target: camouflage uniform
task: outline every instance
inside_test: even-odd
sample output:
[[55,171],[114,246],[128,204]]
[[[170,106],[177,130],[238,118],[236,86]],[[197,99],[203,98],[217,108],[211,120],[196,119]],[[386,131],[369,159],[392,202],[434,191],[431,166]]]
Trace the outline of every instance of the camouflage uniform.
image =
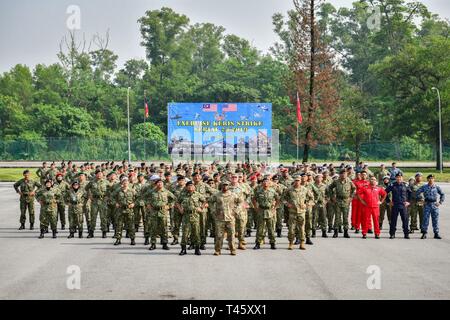
[[276,204],[279,200],[279,197],[277,193],[274,189],[269,187],[268,189],[261,188],[255,189],[254,199],[256,203],[257,217],[257,231],[256,242],[257,244],[261,243],[264,239],[265,229],[267,226],[268,236],[271,244],[275,244],[275,235],[274,233],[275,227],[276,211],[275,213]]
[[[201,245],[207,244],[206,243],[206,238],[207,232],[206,228],[207,224],[207,208],[202,208],[200,214],[199,218],[200,224],[200,229]],[[196,184],[194,183],[196,191],[197,192],[201,194],[205,199],[206,200],[207,199],[216,192],[215,190],[205,183],[200,181],[200,182]]]
[[14,184],[14,188],[17,193],[21,192],[20,199],[20,223],[25,225],[26,219],[26,211],[28,208],[29,218],[30,224],[34,224],[35,219],[34,204],[35,194],[36,190],[40,188],[41,186],[39,183],[32,180],[31,179],[27,181],[23,178],[18,181]]
[[286,189],[283,194],[283,201],[285,202],[289,209],[288,227],[288,239],[290,243],[292,243],[297,232],[299,229],[299,238],[301,242],[305,242],[305,223],[306,211],[308,206],[313,199],[313,195],[311,190],[307,186],[301,185],[297,187],[292,186]]
[[90,228],[90,220],[91,201],[87,195],[86,187],[87,186],[89,182],[87,181],[80,182],[80,186],[79,189],[83,192],[85,192],[86,194],[85,200],[83,206],[83,212],[84,214],[87,227],[88,228]]
[[51,229],[55,232],[57,227],[57,199],[60,195],[59,189],[51,188],[48,190],[44,187],[38,191],[37,196],[37,200],[41,203],[40,224],[41,233],[45,229],[50,225]]
[[48,168],[40,167],[36,172],[36,174],[40,180],[40,184],[43,185],[44,185],[46,179]]
[[142,219],[145,219],[145,204],[142,191],[146,185],[145,180],[144,183],[138,182],[134,183],[133,186],[134,191],[135,189],[136,195],[136,204],[134,208],[134,218],[135,228],[137,232]]
[[201,215],[203,211],[203,205],[206,201],[206,197],[198,192],[195,191],[191,193],[189,192],[183,192],[177,202],[178,202],[183,210],[183,218],[182,227],[183,231],[181,245],[186,246],[189,236],[192,245],[196,246],[200,246],[201,242],[200,231],[200,223]]
[[66,204],[65,201],[65,197],[70,187],[68,183],[66,181],[62,180],[61,182],[56,181],[53,187],[59,189],[59,194],[60,194],[57,199],[57,216],[59,219],[61,223],[61,227],[64,229],[66,223],[65,208]]
[[[277,233],[281,235],[281,231],[283,226],[282,221],[283,223],[284,213],[284,205],[281,203],[277,205],[276,210],[276,224],[275,228],[277,232]],[[280,183],[278,183],[273,186],[279,197],[280,198],[281,198],[286,188],[286,186]]]
[[108,181],[107,184],[105,195],[106,211],[106,215],[108,220],[107,225],[107,229],[109,232],[109,226],[112,224],[114,231],[116,227],[117,213],[117,209],[115,203],[115,193],[120,190],[120,185],[121,184],[116,181]]
[[334,229],[336,230],[343,225],[344,226],[344,230],[348,230],[348,222],[349,204],[352,197],[355,192],[356,188],[355,186],[349,178],[347,178],[343,181],[339,179],[333,181],[328,188],[331,192],[335,191],[333,198],[336,202],[335,210],[336,209],[335,213]]
[[315,230],[315,226],[313,224],[313,214],[314,216],[313,208],[315,204],[315,202],[313,190],[313,182],[306,184],[306,187],[313,196],[311,200],[307,205],[305,217],[305,226],[306,238],[310,238],[312,234],[312,229],[314,228]]
[[224,233],[227,232],[227,239],[229,248],[232,254],[234,254],[236,250],[235,243],[235,218],[237,206],[239,206],[242,202],[242,198],[237,194],[229,191],[227,192],[218,192],[211,197],[212,210],[215,216],[214,218],[216,226],[215,243],[215,252],[219,254],[223,245]]
[[107,187],[107,182],[104,178],[100,179],[95,178],[87,184],[86,189],[91,200],[91,211],[89,227],[91,234],[95,230],[97,219],[98,214],[100,215],[100,219],[101,227],[102,232],[107,232],[108,226],[108,221],[106,213],[106,207],[105,198]]
[[[410,231],[418,230],[422,223],[424,210],[424,200],[423,194],[418,195],[417,190],[424,184],[418,184],[414,183],[410,186],[411,194],[410,205],[408,208],[410,219]],[[419,215],[419,221],[416,219]]]
[[240,206],[235,208],[235,232],[239,242],[245,244],[245,237],[247,221],[247,208],[244,207],[245,202],[250,192],[246,187],[241,184],[234,185],[230,184],[229,189],[239,200]]
[[79,234],[81,235],[83,228],[83,206],[85,202],[86,194],[81,190],[75,191],[74,189],[70,189],[65,195],[65,200],[68,205],[69,229],[71,233],[75,233],[78,229]]
[[130,208],[131,205],[135,203],[136,198],[136,194],[134,190],[130,187],[125,190],[121,187],[115,194],[115,200],[117,209],[117,215],[115,235],[116,239],[120,240],[122,237],[122,232],[125,224],[128,234],[131,240],[134,240],[135,236],[134,221],[134,213],[133,208]]
[[313,208],[313,219],[312,224],[314,229],[318,223],[322,232],[326,232],[327,222],[326,203],[327,205],[327,186],[324,182],[319,185],[318,186],[315,182],[312,186],[312,190],[314,194],[315,204]]
[[149,197],[145,198],[146,205],[150,205],[150,225],[151,229],[150,233],[151,239],[151,244],[156,244],[156,235],[160,235],[161,239],[161,244],[168,244],[169,212],[170,208],[175,200],[175,196],[169,191],[163,188],[160,190],[155,190],[149,194]]

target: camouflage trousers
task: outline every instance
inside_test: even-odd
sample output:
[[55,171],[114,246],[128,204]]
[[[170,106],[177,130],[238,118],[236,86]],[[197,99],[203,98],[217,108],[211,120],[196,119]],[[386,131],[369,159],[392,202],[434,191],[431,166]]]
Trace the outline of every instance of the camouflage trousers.
[[178,210],[174,209],[173,210],[173,214],[172,235],[174,239],[174,240],[178,240],[182,223],[183,217],[183,216]]
[[144,219],[145,215],[145,206],[137,205],[134,208],[134,225],[136,229],[138,229],[140,225],[142,219]]
[[220,252],[222,248],[223,245],[224,235],[226,231],[227,237],[228,247],[232,252],[236,250],[235,243],[235,221],[215,221],[215,228],[216,232],[215,237],[215,250],[216,252]]
[[330,201],[331,202],[327,202],[326,206],[326,210],[327,216],[328,226],[329,228],[333,228],[335,212],[335,205]]
[[91,201],[89,200],[87,200],[84,205],[83,207],[83,211],[85,218],[86,223],[89,229],[90,226],[91,216]]
[[78,231],[82,231],[83,229],[83,205],[81,204],[79,205],[69,205],[68,212],[69,228],[70,232],[75,233],[78,229]]
[[319,226],[322,231],[326,231],[327,223],[327,219],[326,206],[324,205],[315,205],[313,208],[313,215],[312,224],[314,229],[318,224]]
[[248,216],[247,223],[247,231],[251,231],[254,226],[255,228],[255,210],[253,208],[249,208],[247,212]]
[[257,213],[258,226],[257,228],[256,243],[261,243],[264,239],[265,231],[267,227],[268,237],[269,239],[271,244],[276,242],[275,241],[275,221],[276,217],[264,218],[264,216],[261,211]]
[[95,230],[97,219],[98,214],[100,217],[101,231],[106,232],[108,228],[108,221],[105,203],[103,199],[94,199],[91,204],[90,222],[89,225],[90,230],[93,231]]
[[186,210],[183,214],[182,231],[182,236],[181,245],[186,246],[190,238],[190,244],[197,246],[201,245],[200,226],[200,220],[201,218],[199,213],[193,212],[186,212]]
[[214,214],[208,207],[207,218],[207,229],[209,229],[212,236],[215,236],[215,221]]
[[21,199],[20,202],[20,213],[21,211],[20,218],[20,222],[21,224],[25,224],[26,220],[26,212],[28,209],[29,218],[29,222],[34,224],[35,218],[34,201],[34,197],[32,200],[28,201],[24,199]]
[[301,212],[303,213],[291,213],[289,214],[288,223],[288,238],[289,242],[293,242],[295,237],[299,238],[301,242],[302,241],[305,241],[305,212]]
[[344,202],[337,202],[335,208],[335,214],[334,229],[337,229],[343,226],[344,230],[348,230],[349,223],[348,222],[349,207],[348,203]]
[[150,227],[151,229],[150,234],[151,240],[151,244],[156,244],[156,236],[159,235],[161,240],[161,244],[168,244],[169,219],[170,215],[168,210],[163,212],[159,211],[153,211],[150,216]]
[[313,219],[313,208],[309,206],[306,211],[305,218],[305,227],[306,237],[309,238],[311,237],[313,225],[312,223]]
[[117,212],[116,214],[117,209],[115,205],[113,204],[107,204],[106,208],[107,224],[108,229],[110,228],[108,227],[112,224],[114,231],[116,228]]
[[[424,207],[423,205],[419,205],[417,202],[413,202],[408,208],[408,212],[410,217],[410,229],[413,230],[419,230],[419,229],[422,224],[424,213]],[[419,215],[419,220],[417,219],[418,217]]]
[[40,222],[40,229],[46,229],[50,225],[51,230],[56,230],[57,228],[57,210],[56,203],[54,206],[50,206],[42,207],[40,213],[40,218],[39,216]]
[[65,226],[66,222],[66,216],[65,211],[66,207],[64,202],[58,202],[57,205],[57,217],[61,223],[61,226]]
[[200,237],[201,244],[206,244],[207,230],[207,210],[205,209],[203,209],[199,216]]
[[284,206],[281,206],[276,209],[276,227],[275,225],[276,230],[281,230],[283,226],[284,210]]
[[384,202],[381,204],[379,209],[380,211],[379,221],[380,229],[382,229],[383,223],[385,216],[386,215],[387,215],[387,219],[390,227],[391,215],[391,210],[392,210],[388,203]]
[[116,239],[121,239],[122,237],[122,233],[124,228],[124,226],[131,240],[135,238],[134,217],[134,213],[133,209],[126,208],[126,209],[119,208],[117,211],[117,215],[115,235]]
[[247,224],[247,210],[242,210],[239,215],[236,215],[235,229],[236,235],[235,235],[238,239],[241,243],[241,241],[245,241],[245,237]]

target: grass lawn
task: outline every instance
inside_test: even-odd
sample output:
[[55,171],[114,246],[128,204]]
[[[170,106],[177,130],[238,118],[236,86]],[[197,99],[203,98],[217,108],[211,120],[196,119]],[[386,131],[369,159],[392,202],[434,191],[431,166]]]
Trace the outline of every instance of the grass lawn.
[[[414,176],[416,172],[420,171],[424,176],[424,181],[426,181],[426,176],[432,172],[436,177],[436,181],[441,182],[450,182],[450,168],[446,168],[442,175],[437,171],[433,169],[417,168],[408,168],[403,170],[405,180],[409,179],[409,178]],[[22,174],[25,168],[0,168],[0,181],[4,182],[8,181],[9,182],[18,180],[22,178]],[[31,168],[30,171],[32,175],[32,179],[38,179],[35,173],[38,168]],[[373,171],[377,168],[372,168]]]

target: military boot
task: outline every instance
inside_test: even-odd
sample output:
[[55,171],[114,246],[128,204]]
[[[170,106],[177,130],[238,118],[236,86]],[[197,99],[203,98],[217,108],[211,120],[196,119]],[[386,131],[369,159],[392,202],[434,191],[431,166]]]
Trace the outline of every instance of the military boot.
[[359,229],[356,229],[355,232],[355,234],[359,234]]
[[145,240],[144,245],[148,245],[149,243],[149,237],[145,237]]
[[196,246],[195,247],[195,255],[201,255],[200,247],[198,245]]
[[306,250],[305,243],[304,241],[301,241],[299,248],[301,250]]
[[78,233],[79,238],[83,238],[83,232],[81,229]]
[[25,223],[21,223],[21,224],[18,230],[24,230],[25,228]]
[[34,223],[30,223],[30,230],[34,230]]
[[427,234],[426,233],[422,233],[421,239],[426,239],[427,238]]
[[271,249],[275,250],[276,248],[275,243],[271,243],[271,245],[270,243]]
[[322,237],[324,238],[328,238],[325,228],[324,230],[323,228],[322,233]]
[[246,237],[251,237],[251,231],[252,230],[248,229],[247,228]]
[[280,238],[281,237],[282,229],[277,229],[277,237]]
[[343,227],[339,227],[339,228],[338,232],[341,233],[343,233],[342,228]]
[[295,244],[296,245],[300,244],[300,242],[299,238],[296,238],[294,245]]
[[57,233],[56,230],[52,230],[52,238],[55,239],[57,238],[56,233]]
[[74,232],[71,231],[69,234],[68,239],[75,237],[74,236]]
[[293,250],[293,243],[294,242],[290,241],[289,242],[288,250]]
[[169,250],[170,249],[168,245],[166,244],[168,243],[164,243],[162,246],[162,249],[165,250]]
[[49,233],[48,227],[45,227],[44,231],[45,233]]
[[120,239],[116,239],[115,243],[113,244],[116,245],[120,245],[121,244],[121,240]]
[[373,234],[373,232],[370,228],[368,231],[368,234]]
[[186,255],[187,253],[186,249],[186,245],[182,245],[181,248],[182,246],[181,252],[179,253],[180,257],[182,255]]
[[334,231],[333,238],[337,238],[338,236],[338,229],[334,229]]
[[45,230],[43,229],[41,229],[41,232],[39,237],[37,238],[41,239],[44,238]]
[[235,256],[236,254],[236,250],[231,250],[230,255]]
[[134,245],[133,246],[137,243],[135,243],[135,239],[133,238],[132,237],[130,245]]
[[156,248],[156,244],[152,243],[149,249],[150,250],[155,250]]
[[311,231],[311,237],[314,238],[316,237],[316,231],[317,230],[313,229]]
[[126,236],[124,237],[129,238],[129,233],[127,229],[126,234]]
[[326,232],[330,233],[333,232],[333,228],[330,226],[329,228],[328,226],[328,231]]
[[191,250],[195,247],[194,246],[193,244],[190,244],[187,250]]
[[344,233],[344,238],[350,238],[347,228],[346,230],[345,228]]
[[219,251],[215,251],[213,255],[217,256],[221,255],[221,252]]
[[108,232],[104,231],[102,233],[102,238],[106,238],[107,237],[107,233]]
[[65,230],[65,225],[62,225],[61,228],[61,230]]
[[257,242],[254,247],[253,249],[255,250],[260,249],[260,244],[261,243]]
[[243,241],[240,241],[238,247],[238,249],[242,250],[246,250],[245,243],[244,245]]
[[177,245],[179,243],[178,240],[179,239],[174,239],[171,244],[172,245]]
[[205,245],[206,244],[201,244],[200,246],[200,250],[206,250]]
[[311,245],[313,245],[313,243],[309,237],[307,237],[306,240],[306,244]]
[[87,238],[93,238],[94,237],[93,232],[91,229],[88,229],[88,234]]
[[434,239],[442,239],[438,233],[435,233],[434,235]]

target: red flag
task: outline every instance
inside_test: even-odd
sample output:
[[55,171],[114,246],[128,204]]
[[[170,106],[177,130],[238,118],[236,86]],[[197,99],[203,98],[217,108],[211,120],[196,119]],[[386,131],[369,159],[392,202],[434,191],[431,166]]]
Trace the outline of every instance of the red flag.
[[149,110],[148,106],[147,99],[148,98],[144,97],[145,107],[145,118],[148,118],[149,116]]
[[299,96],[297,91],[297,119],[299,123],[302,123],[302,117],[301,112],[300,101]]

